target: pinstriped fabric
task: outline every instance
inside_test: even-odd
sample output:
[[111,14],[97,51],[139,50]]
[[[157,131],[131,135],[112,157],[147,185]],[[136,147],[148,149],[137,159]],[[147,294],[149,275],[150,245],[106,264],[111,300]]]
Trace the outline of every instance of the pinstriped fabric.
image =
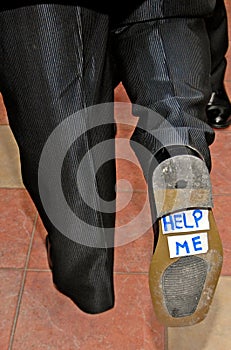
[[[189,145],[199,151],[206,161],[208,168],[211,166],[208,145],[214,141],[214,131],[206,124],[206,117],[205,108],[211,93],[209,80],[210,66],[210,57],[209,44],[203,19],[182,19],[181,18],[137,23],[114,31],[114,38],[115,42],[114,49],[122,81],[132,102],[137,105],[133,110],[134,115],[140,116],[138,127],[133,135],[132,140],[144,145],[154,154],[164,145],[180,144]],[[148,166],[147,158],[143,162],[140,154],[139,156],[141,163],[145,163],[145,173]],[[139,106],[147,107],[156,113],[155,115],[145,110]]]
[[[113,248],[108,248],[104,235],[104,227],[115,227],[115,214],[106,214],[92,209],[84,202],[78,190],[80,188],[91,197],[91,202],[96,202],[95,191],[106,200],[113,200],[115,196],[115,167],[114,160],[108,163],[99,170],[95,179],[94,159],[90,155],[87,159],[88,176],[79,177],[78,188],[76,184],[76,176],[79,163],[93,145],[114,138],[114,126],[109,124],[87,135],[83,134],[69,149],[62,166],[62,185],[66,200],[72,209],[82,221],[96,227],[97,239],[102,241],[102,248],[90,248],[95,238],[89,231],[84,233],[89,242],[89,246],[79,244],[69,239],[57,230],[49,220],[42,206],[38,188],[38,164],[43,147],[48,137],[60,122],[84,107],[99,103],[112,101],[113,95],[112,79],[109,69],[107,53],[108,31],[108,17],[86,9],[75,7],[40,5],[0,13],[1,37],[1,65],[0,74],[1,90],[8,113],[9,123],[19,146],[23,181],[38,209],[49,236],[51,244],[51,256],[54,282],[60,291],[71,298],[82,310],[91,313],[99,313],[111,308],[114,302],[113,277]],[[68,134],[64,134],[51,157],[56,157],[68,141]],[[57,200],[47,187],[47,199],[52,207]],[[84,118],[76,118],[76,128],[82,130],[85,122]],[[79,242],[78,235],[81,231],[81,227],[76,227],[76,241]],[[109,150],[114,159],[114,147]],[[59,216],[65,220],[64,213],[60,211]],[[109,123],[113,120],[113,115],[109,116]],[[47,179],[42,179],[45,187]],[[67,224],[66,231],[70,230]]]
[[227,15],[225,7],[224,0],[216,0],[216,7],[211,17],[206,18],[206,26],[208,33],[210,42],[211,52],[212,67],[211,68],[211,75],[212,91],[219,91],[223,85],[226,68],[227,64],[226,55],[228,48],[229,41],[228,38],[228,30]]

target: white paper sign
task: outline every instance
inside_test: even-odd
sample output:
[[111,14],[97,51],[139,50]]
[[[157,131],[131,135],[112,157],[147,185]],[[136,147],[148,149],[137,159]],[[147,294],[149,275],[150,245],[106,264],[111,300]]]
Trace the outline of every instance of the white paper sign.
[[210,228],[208,216],[208,210],[200,209],[196,209],[194,210],[188,210],[167,215],[161,218],[161,221],[163,234],[176,233],[181,233],[198,231],[202,231],[209,230]]
[[205,253],[208,251],[208,237],[207,232],[201,232],[203,233],[193,234],[181,235],[175,236],[171,236],[167,237],[170,255],[170,258],[180,257]]

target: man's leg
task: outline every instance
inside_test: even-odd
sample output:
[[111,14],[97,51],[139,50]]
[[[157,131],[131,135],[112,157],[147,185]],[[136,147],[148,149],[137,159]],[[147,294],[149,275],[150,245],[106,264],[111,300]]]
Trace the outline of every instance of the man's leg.
[[[205,111],[205,107],[211,92],[209,76],[210,72],[210,59],[209,44],[203,19],[177,19],[171,18],[167,20],[156,20],[127,25],[114,31],[114,51],[117,58],[117,66],[124,86],[133,105],[133,114],[140,117],[132,139],[141,143],[150,149],[151,153],[155,154],[164,146],[178,144],[188,146],[198,151],[205,160],[209,170],[211,166],[209,146],[214,140],[214,132],[207,124],[207,119]],[[185,42],[187,36],[189,44]],[[149,111],[155,112],[151,116]],[[145,163],[147,168],[149,164]]]
[[[54,282],[58,289],[73,300],[84,311],[90,313],[100,313],[113,307],[114,302],[113,279],[113,244],[105,239],[105,228],[109,228],[113,231],[115,219],[114,213],[102,213],[100,206],[92,208],[91,203],[98,203],[97,193],[107,202],[115,199],[115,170],[113,141],[107,149],[112,159],[99,169],[96,177],[94,159],[90,151],[91,147],[106,140],[114,140],[113,114],[108,114],[108,124],[96,126],[92,132],[88,130],[89,106],[112,101],[113,91],[107,55],[108,27],[108,16],[93,11],[72,6],[46,5],[39,5],[2,12],[0,15],[1,39],[0,87],[8,113],[9,123],[19,147],[23,181],[36,206],[48,232],[48,247]],[[79,165],[85,158],[85,170],[77,176]],[[88,196],[89,204],[82,199],[80,191]],[[77,113],[85,108],[86,113]],[[91,117],[97,117],[93,112]]]
[[[150,268],[150,289],[155,310],[160,321],[169,326],[182,326],[197,323],[205,317],[217,283],[222,262],[222,247],[212,214],[211,187],[209,176],[211,165],[209,146],[214,140],[214,132],[207,122],[205,108],[210,95],[210,54],[209,43],[203,18],[182,18],[178,17],[128,24],[113,31],[115,53],[122,81],[133,105],[133,114],[139,117],[139,121],[131,139],[131,144],[142,166],[148,185],[156,240],[154,253]],[[198,217],[205,223],[207,232],[200,233],[189,217]],[[200,243],[199,249],[191,243],[198,239]],[[173,231],[168,235],[168,229],[171,225]]]

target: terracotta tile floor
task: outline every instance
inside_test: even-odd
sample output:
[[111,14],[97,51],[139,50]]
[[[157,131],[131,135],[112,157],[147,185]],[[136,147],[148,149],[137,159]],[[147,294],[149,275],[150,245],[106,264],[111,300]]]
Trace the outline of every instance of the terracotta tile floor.
[[[147,276],[152,246],[152,231],[148,229],[150,222],[149,209],[143,214],[142,223],[135,224],[131,232],[144,232],[143,236],[135,235],[131,243],[119,246],[115,251],[115,282],[116,304],[114,309],[101,315],[93,316],[86,315],[76,308],[72,302],[57,291],[52,284],[51,273],[48,267],[44,242],[46,233],[33,204],[22,184],[20,173],[18,150],[8,124],[7,115],[2,99],[0,103],[0,267],[0,350],[40,350],[72,350],[76,349],[87,350],[95,349],[154,350],[224,350],[231,349],[230,327],[231,321],[231,230],[229,209],[231,205],[231,171],[230,164],[231,138],[231,127],[216,132],[216,139],[211,148],[213,167],[211,175],[212,179],[215,205],[214,211],[224,247],[224,265],[210,313],[205,321],[192,327],[166,329],[156,321],[149,295]],[[117,226],[123,225],[135,218],[142,208],[146,200],[146,187],[140,167],[122,160],[118,160],[118,180],[126,178],[132,186],[134,191],[131,199],[131,188],[128,182],[120,181],[118,185],[118,205],[121,209],[129,201],[129,205],[118,213]],[[227,54],[228,62],[225,83],[231,98],[231,46]],[[116,90],[116,101],[129,101],[121,84]],[[128,138],[132,131],[132,126],[119,127],[119,137]],[[228,15],[231,20],[231,5],[227,2]],[[124,120],[118,109],[117,120]],[[118,144],[118,153],[121,146],[124,151],[124,145]],[[136,118],[130,118],[129,122],[134,122]]]

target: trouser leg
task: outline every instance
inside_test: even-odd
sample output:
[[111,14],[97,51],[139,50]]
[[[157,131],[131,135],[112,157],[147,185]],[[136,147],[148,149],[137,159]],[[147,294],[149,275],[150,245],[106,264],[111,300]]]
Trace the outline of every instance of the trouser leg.
[[228,30],[227,15],[224,0],[216,0],[216,6],[214,10],[212,15],[205,19],[210,43],[211,53],[211,76],[212,90],[217,91],[221,90],[223,86],[225,73],[227,64],[227,61],[225,56],[228,48]]
[[211,126],[215,128],[224,128],[229,126],[231,122],[231,105],[225,86],[224,82],[227,64],[226,55],[228,47],[228,28],[227,15],[224,0],[217,0],[215,9],[211,16],[206,19],[206,25],[210,43],[212,67],[211,68],[211,76],[212,94],[206,110],[208,117],[208,121]]
[[[197,150],[205,160],[208,168],[211,168],[209,145],[214,141],[214,132],[206,123],[206,117],[205,108],[211,94],[209,77],[210,73],[210,54],[208,37],[203,19],[170,18],[161,20],[144,21],[139,23],[129,24],[123,28],[118,28],[113,31],[114,47],[117,57],[118,68],[124,85],[133,105],[133,113],[139,117],[137,127],[132,137],[132,141],[143,145],[149,150],[151,154],[155,154],[160,148],[172,145],[180,145],[189,146]],[[139,151],[140,147],[133,146],[146,174],[151,159],[144,159],[143,150]]]
[[[96,192],[106,201],[114,200],[115,171],[113,142],[107,150],[111,155],[111,159],[95,173],[94,160],[89,151],[94,145],[109,139],[114,139],[113,114],[108,116],[108,124],[96,127],[94,131],[85,132],[77,139],[73,141],[73,130],[87,130],[82,126],[86,123],[85,115],[79,117],[77,112],[91,105],[112,101],[113,91],[109,64],[107,54],[108,30],[108,16],[89,10],[72,6],[40,5],[3,12],[0,16],[1,56],[0,87],[8,113],[9,123],[19,147],[23,181],[37,208],[47,230],[51,247],[51,252],[53,280],[59,290],[69,297],[84,311],[91,313],[98,313],[111,308],[114,302],[113,281],[113,244],[105,239],[105,228],[114,228],[115,213],[102,213],[99,206],[95,210],[81,198],[80,191],[87,194],[90,203],[97,203]],[[65,127],[51,145],[52,153],[47,157],[39,179],[40,158],[51,135],[64,120],[66,122]],[[62,212],[64,198],[77,221],[69,222],[68,212]],[[79,175],[78,182],[76,176],[79,164],[86,155],[86,172]],[[60,180],[64,196],[60,199],[55,181],[59,181],[57,171],[60,171]],[[61,169],[56,169],[56,160],[60,160],[60,154],[66,150]],[[45,207],[52,209],[55,216],[51,219]],[[86,230],[85,222],[90,229]],[[69,119],[76,114],[75,118]]]

